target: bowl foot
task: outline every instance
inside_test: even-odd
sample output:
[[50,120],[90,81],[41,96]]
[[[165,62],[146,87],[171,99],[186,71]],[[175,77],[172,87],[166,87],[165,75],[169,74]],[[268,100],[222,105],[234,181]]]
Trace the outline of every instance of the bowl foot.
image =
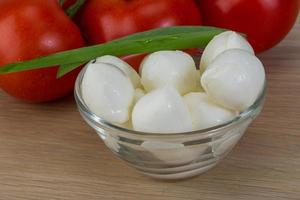
[[204,166],[203,167],[188,171],[181,172],[175,173],[166,174],[166,173],[161,174],[159,173],[155,173],[141,172],[145,175],[155,179],[164,180],[178,180],[191,178],[206,172],[215,166],[218,163],[212,163],[212,164]]

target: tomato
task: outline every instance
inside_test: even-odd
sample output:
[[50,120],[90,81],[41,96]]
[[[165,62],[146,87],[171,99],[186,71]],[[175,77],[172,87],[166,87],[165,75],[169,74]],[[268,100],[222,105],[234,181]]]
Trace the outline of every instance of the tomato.
[[[79,30],[75,24],[68,18],[55,0],[28,0],[24,1],[14,0],[2,0],[0,3],[0,66],[14,62],[28,60],[53,53],[70,49],[78,48],[83,46],[84,42]],[[0,85],[3,90],[15,97],[32,102],[43,102],[53,100],[64,96],[70,93],[73,89],[74,83],[79,70],[75,70],[62,78],[56,80],[57,66],[51,68],[34,70],[8,74],[0,76]]]
[[[181,25],[201,25],[201,18],[199,10],[194,0],[133,0],[129,1],[123,0],[90,0],[84,5],[77,18],[78,24],[89,42],[93,44],[103,43],[123,36],[156,28],[168,26]],[[123,59],[134,67],[138,72],[139,65],[140,63],[146,55],[132,55],[124,57]]]
[[200,6],[204,24],[214,26],[226,28],[241,32],[247,34],[248,39],[253,46],[256,52],[262,52],[274,46],[284,38],[291,29],[296,20],[299,9],[299,0],[225,0],[200,0]]
[[89,42],[94,44],[106,42],[130,34],[144,31],[159,27],[179,25],[197,25],[201,24],[201,18],[199,10],[194,0],[134,0],[130,1],[120,0],[89,0],[82,9],[78,17],[79,26]]
[[122,61],[123,60],[129,64],[131,66],[138,72],[139,72],[139,70],[140,64],[147,55],[148,54],[137,54],[135,55],[130,55],[122,57]]

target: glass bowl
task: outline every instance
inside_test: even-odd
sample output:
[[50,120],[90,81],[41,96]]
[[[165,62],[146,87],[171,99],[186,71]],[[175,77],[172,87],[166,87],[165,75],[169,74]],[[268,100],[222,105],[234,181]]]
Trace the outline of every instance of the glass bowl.
[[128,163],[128,164],[144,174],[154,178],[167,180],[188,178],[205,172],[213,167],[227,155],[237,143],[243,135],[250,124],[261,112],[265,97],[266,89],[266,83],[261,94],[253,105],[230,122],[217,126],[206,129],[191,132],[164,134],[138,132],[117,126],[95,115],[86,105],[82,97],[81,88],[82,81],[86,68],[84,68],[79,75],[76,82],[75,91],[75,97],[78,107],[80,113],[84,119],[97,133],[102,139],[108,148],[118,157]]

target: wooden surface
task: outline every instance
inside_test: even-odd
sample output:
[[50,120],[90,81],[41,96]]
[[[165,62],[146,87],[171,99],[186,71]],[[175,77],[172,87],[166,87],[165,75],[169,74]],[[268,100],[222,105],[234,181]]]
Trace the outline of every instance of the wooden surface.
[[227,158],[211,171],[192,179],[178,182],[162,182],[153,180],[138,173],[113,156],[94,132],[83,121],[77,111],[72,97],[51,104],[37,105],[23,103],[0,92],[0,199],[7,200],[81,200],[112,199],[137,200],[141,199],[162,200],[194,200],[198,199],[213,200],[249,200],[300,199],[300,20],[287,38],[275,48],[260,56],[266,67],[268,82],[268,96],[262,115],[253,123],[242,140]]

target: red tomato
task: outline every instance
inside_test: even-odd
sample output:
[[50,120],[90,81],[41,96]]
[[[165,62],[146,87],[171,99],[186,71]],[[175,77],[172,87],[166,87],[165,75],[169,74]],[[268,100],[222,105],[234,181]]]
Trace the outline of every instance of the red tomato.
[[130,55],[122,57],[122,61],[123,60],[129,64],[131,66],[138,72],[139,72],[139,70],[140,64],[147,55],[148,54],[137,54],[135,55]]
[[204,24],[214,26],[226,28],[241,32],[246,33],[250,42],[253,46],[256,52],[262,52],[274,46],[284,38],[291,29],[297,17],[299,9],[299,0],[200,0],[200,6]]
[[[16,0],[2,0],[0,3],[0,31],[1,35],[0,42],[0,66],[14,62],[27,60],[65,50],[82,47],[84,43],[79,30],[64,13],[55,0],[28,0],[24,1]],[[1,88],[11,95],[21,99],[33,102],[42,102],[56,99],[64,96],[70,93],[73,89],[74,83],[79,70],[74,71],[60,79],[56,79],[57,66],[52,68],[42,69],[9,74],[0,76],[0,84]]]
[[[78,16],[77,19],[79,26],[89,42],[93,44],[103,43],[123,36],[156,28],[161,27],[179,25],[201,25],[201,18],[199,10],[194,0],[133,0],[129,1],[123,0],[89,0],[83,7]],[[133,66],[138,72],[139,64],[146,55],[133,55],[122,58],[127,62]]]
[[140,32],[159,27],[179,25],[199,25],[201,21],[200,13],[194,0],[134,0],[130,1],[120,0],[89,0],[82,9],[78,17],[79,24],[84,34],[90,43],[101,43],[112,40],[119,37],[138,32]]

